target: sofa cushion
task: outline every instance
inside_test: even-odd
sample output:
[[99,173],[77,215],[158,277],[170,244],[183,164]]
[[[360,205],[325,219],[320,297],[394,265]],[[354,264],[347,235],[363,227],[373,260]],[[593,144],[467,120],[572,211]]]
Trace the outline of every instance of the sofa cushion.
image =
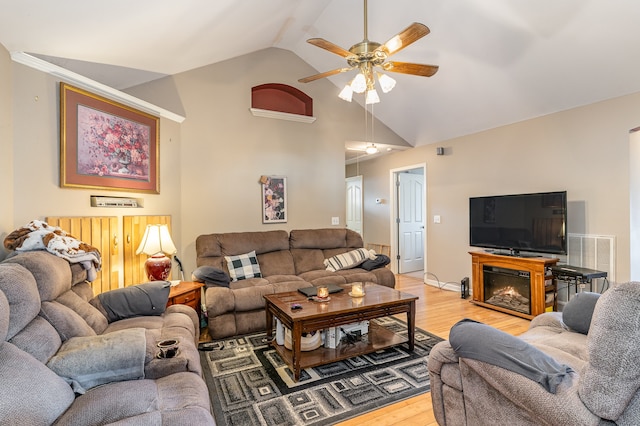
[[363,247],[362,237],[356,232],[352,230],[344,228],[326,228],[322,229],[290,230],[289,238],[290,248],[332,249],[333,248],[354,248]]
[[5,295],[11,308],[10,311],[10,321],[6,339],[7,340],[13,337],[36,317],[40,310],[40,298],[35,280],[32,274],[25,268],[19,264],[11,263],[2,263],[0,266],[0,289]]
[[3,262],[12,263],[17,263],[25,267],[35,278],[40,296],[41,301],[51,301],[71,288],[72,284],[72,276],[69,262],[46,251],[28,251],[8,258]]
[[271,252],[259,254],[257,254],[258,263],[260,266],[260,270],[261,276],[266,277],[273,275],[295,275],[296,271],[292,255],[289,250],[279,250]]
[[258,261],[255,251],[239,255],[229,256],[224,256],[227,263],[227,267],[229,274],[233,282],[250,278],[257,278],[261,277],[260,267]]
[[150,282],[113,290],[100,294],[95,298],[91,300],[91,304],[97,308],[107,319],[109,323],[128,318],[140,316],[152,316],[161,315],[165,311],[170,290],[170,283],[167,281],[153,281]]
[[39,361],[9,343],[0,342],[0,375],[3,391],[0,401],[0,423],[8,425],[50,425],[71,406],[74,401],[75,396],[70,386],[61,378]]
[[323,250],[319,249],[303,248],[293,248],[290,250],[295,267],[295,274],[298,275],[311,271],[318,270],[325,270],[324,262],[325,258]]
[[89,336],[96,335],[96,333],[81,316],[71,309],[54,300],[50,302],[42,302],[41,307],[40,315],[44,318],[55,328],[63,342],[73,337],[80,336]]
[[565,325],[574,331],[584,334],[588,334],[593,313],[600,294],[589,292],[577,293],[562,309],[562,319]]
[[616,420],[630,403],[640,388],[640,363],[638,363],[638,354],[640,350],[640,282],[632,282],[618,285],[606,291],[599,299],[594,311],[590,329],[587,337],[588,363],[582,370],[578,390],[580,398],[593,413],[606,419]]
[[155,380],[140,380],[114,383],[94,388],[85,394],[78,397],[73,405],[58,420],[57,424],[64,425],[114,424],[123,425],[216,425],[210,413],[209,395],[204,381],[192,373],[183,372]]
[[106,328],[108,324],[107,319],[103,313],[102,313],[87,301],[81,297],[75,292],[70,290],[56,298],[56,301],[71,309],[83,318],[91,328],[93,328],[96,334],[101,334]]
[[549,392],[555,393],[557,387],[568,373],[573,371],[569,366],[558,363],[555,359],[521,339],[487,325],[468,319],[464,319],[455,324],[450,330],[449,339],[451,346],[459,357],[478,360],[502,368],[512,371],[537,382]]
[[375,259],[375,252],[362,248],[357,248],[359,249],[352,250],[345,253],[333,256],[331,258],[325,259],[324,264],[327,270],[334,272],[340,270],[353,268],[361,264],[366,260],[371,259],[369,260]]
[[106,383],[140,379],[144,377],[146,347],[145,330],[141,328],[134,328],[105,334],[100,336],[82,337],[71,338],[64,343],[56,355],[48,361],[47,366],[59,376],[70,384],[75,393],[84,394],[89,389]]

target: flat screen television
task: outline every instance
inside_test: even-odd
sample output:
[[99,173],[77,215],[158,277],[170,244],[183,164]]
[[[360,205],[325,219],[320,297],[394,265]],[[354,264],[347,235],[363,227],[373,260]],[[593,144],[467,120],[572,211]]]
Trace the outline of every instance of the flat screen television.
[[518,255],[522,252],[557,254],[563,255],[567,253],[566,235],[567,225],[567,200],[566,191],[537,193],[476,197],[471,197],[469,202],[470,224],[470,246],[488,249],[509,250],[509,254]]

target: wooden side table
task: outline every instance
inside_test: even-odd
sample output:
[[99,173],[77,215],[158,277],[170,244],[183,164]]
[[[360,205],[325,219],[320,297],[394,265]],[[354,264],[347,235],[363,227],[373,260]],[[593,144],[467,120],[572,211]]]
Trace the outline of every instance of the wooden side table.
[[201,289],[205,284],[198,282],[188,282],[182,281],[178,285],[170,287],[170,291],[167,306],[175,304],[182,304],[190,306],[195,309],[199,316],[201,313]]

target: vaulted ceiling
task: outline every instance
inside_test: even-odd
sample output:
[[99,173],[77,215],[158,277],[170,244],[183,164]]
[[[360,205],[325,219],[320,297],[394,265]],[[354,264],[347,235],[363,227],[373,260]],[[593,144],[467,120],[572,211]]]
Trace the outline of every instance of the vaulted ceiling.
[[[428,78],[393,73],[398,85],[389,93],[380,95],[382,101],[374,107],[374,115],[413,146],[425,145],[594,102],[640,91],[640,2],[633,0],[393,0],[368,0],[368,39],[382,43],[415,21],[429,26],[431,33],[395,55],[393,60],[440,65],[437,75]],[[0,0],[0,42],[7,50],[34,54],[120,90],[161,76],[174,74],[273,46],[292,51],[320,72],[345,66],[345,59],[306,43],[307,38],[321,37],[346,49],[363,39],[363,0],[204,0],[154,1],[148,0],[95,2],[83,0]],[[330,77],[338,92],[355,72]],[[304,89],[303,84],[293,81],[285,83]]]

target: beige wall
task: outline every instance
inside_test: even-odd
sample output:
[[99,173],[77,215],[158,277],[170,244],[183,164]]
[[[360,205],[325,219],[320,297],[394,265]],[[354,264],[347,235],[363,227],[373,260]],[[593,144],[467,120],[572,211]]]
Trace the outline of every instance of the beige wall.
[[[6,49],[0,44],[0,153],[0,196],[0,229],[0,237],[3,241],[7,234],[7,230],[13,226],[13,110],[11,82],[11,59]],[[4,251],[0,249],[0,260],[4,259],[5,255]]]
[[[163,199],[165,185],[176,186],[171,206],[180,211],[180,234],[177,244],[188,277],[195,268],[195,240],[198,235],[223,232],[331,227],[331,216],[338,216],[343,227],[345,212],[345,193],[344,144],[346,140],[361,140],[364,134],[363,109],[355,103],[347,103],[337,98],[338,89],[325,79],[305,86],[297,82],[297,78],[317,72],[290,51],[272,48],[193,70],[129,89],[128,93],[186,116],[179,133],[166,143],[179,147],[172,169],[163,176]],[[251,87],[266,83],[284,83],[298,88],[313,98],[315,122],[311,124],[257,117],[250,113]],[[288,179],[288,223],[262,224],[261,189],[259,179],[261,175],[283,175]],[[404,140],[379,123],[375,130],[379,140],[394,144],[407,144]]]
[[[47,216],[76,216],[171,215],[173,219],[173,235],[188,277],[195,266],[195,238],[202,233],[259,230],[328,227],[332,216],[339,216],[342,227],[344,222],[344,141],[363,138],[363,110],[359,105],[346,103],[337,98],[338,89],[326,81],[302,86],[296,79],[316,72],[291,52],[278,49],[269,49],[184,73],[130,89],[131,94],[187,117],[181,125],[165,118],[160,121],[160,195],[125,192],[59,188],[59,109],[58,80],[49,75],[11,61],[6,49],[0,48],[0,144],[3,154],[0,158],[0,194],[5,201],[1,203],[0,232],[3,236],[34,219],[42,219]],[[298,87],[314,99],[315,123],[309,124],[255,117],[249,113],[251,86],[277,81]],[[260,175],[283,175],[288,177],[288,223],[262,225],[259,179]],[[90,195],[120,196],[144,198],[144,209],[90,208]],[[380,123],[376,129],[384,143],[405,144],[407,143]]]
[[[389,170],[423,162],[427,163],[427,270],[436,274],[441,281],[458,281],[471,273],[468,239],[468,198],[472,196],[562,190],[568,190],[568,232],[616,236],[617,245],[616,262],[617,282],[628,280],[630,272],[629,247],[629,130],[640,125],[640,94],[634,94],[486,131],[437,144],[445,148],[445,156],[436,156],[436,145],[424,146],[360,164],[360,172],[364,177],[366,239],[372,243],[390,241],[389,204],[373,205],[375,197],[391,198],[389,184]],[[433,224],[433,215],[441,215],[441,224]],[[354,167],[347,167],[347,177],[355,174]]]
[[[177,123],[162,119],[160,125],[160,183],[161,195],[89,189],[62,189],[59,185],[59,94],[58,80],[44,73],[16,63],[10,63],[11,74],[13,121],[13,141],[7,152],[13,151],[13,170],[6,178],[14,183],[14,194],[2,199],[12,204],[12,220],[0,222],[2,236],[34,219],[43,219],[47,216],[109,216],[138,215],[171,215],[174,221],[181,222],[180,183],[180,151],[178,142],[180,138],[180,127]],[[90,206],[90,195],[121,196],[140,198],[144,199],[144,208],[131,209],[121,208],[95,208]],[[180,240],[180,227],[175,227],[174,234]]]
[[[13,140],[12,121],[13,111],[12,104],[11,75],[11,60],[9,54],[4,47],[0,44],[0,158],[0,201],[0,234],[0,239],[4,240],[8,230],[12,228],[13,224],[13,148],[12,142]],[[0,259],[4,259],[4,251],[0,249]]]

